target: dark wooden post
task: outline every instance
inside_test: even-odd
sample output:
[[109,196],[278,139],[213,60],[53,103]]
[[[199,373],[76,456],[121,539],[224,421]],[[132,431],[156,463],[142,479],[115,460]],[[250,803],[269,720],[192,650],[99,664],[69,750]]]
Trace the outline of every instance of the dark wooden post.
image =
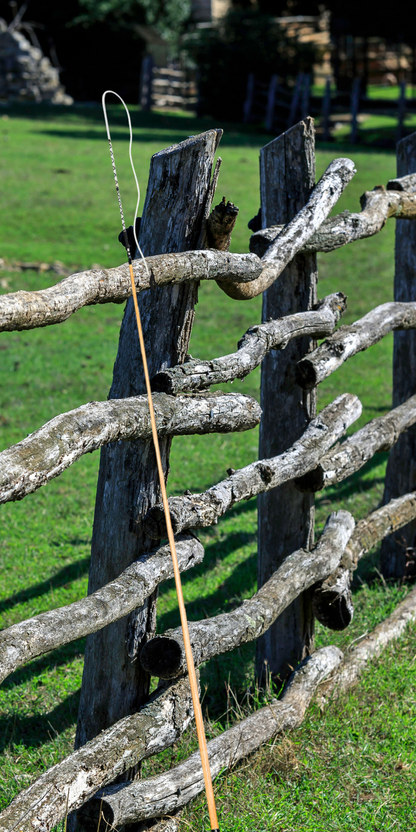
[[245,99],[243,111],[243,123],[250,123],[252,114],[254,100],[255,82],[255,77],[253,73],[248,74],[247,84],[246,99]]
[[150,111],[152,106],[152,89],[153,67],[153,57],[149,55],[145,55],[142,61],[140,81],[140,86],[139,103],[143,110]]
[[327,77],[325,88],[322,105],[322,119],[323,141],[330,141],[330,119],[331,97],[331,79]]
[[[407,302],[416,300],[416,222],[399,218],[396,222],[394,301]],[[416,489],[416,427],[412,427],[402,435],[390,452],[385,481],[384,502]],[[397,406],[416,393],[416,330],[394,332],[393,369],[393,407]],[[416,530],[416,521],[413,521],[396,533],[383,541],[381,553],[382,571],[386,578],[400,578],[404,576],[406,559],[406,548],[414,545]],[[416,132],[397,144],[397,176],[401,177],[416,172]]]
[[397,137],[397,141],[401,140],[403,135],[403,131],[405,115],[406,99],[406,83],[404,80],[400,85],[400,92],[398,102],[398,114]]
[[[313,119],[307,118],[261,149],[260,163],[262,227],[285,223],[291,220],[306,202],[315,183],[315,140]],[[290,343],[284,351],[271,351],[263,361],[261,383],[261,404],[263,413],[260,430],[259,459],[266,458],[282,453],[300,436],[315,413],[316,401],[315,391],[306,394],[295,382],[295,363],[311,349],[310,339],[299,339]],[[313,541],[314,517],[313,495],[299,493],[290,482],[258,497],[258,586],[262,586],[290,552],[302,547],[308,547]],[[273,674],[284,680],[294,666],[310,651],[313,640],[313,617],[309,593],[304,593],[284,612],[266,634],[259,639],[257,653],[257,674],[263,677],[265,660]],[[263,294],[262,321],[310,309],[316,298],[317,268],[315,254],[302,254],[295,257],[276,282]]]
[[303,78],[303,84],[301,100],[301,112],[300,116],[303,121],[308,117],[309,113],[310,91],[310,74],[305,74]]
[[267,132],[272,132],[273,128],[275,111],[275,105],[276,93],[278,82],[278,76],[275,74],[272,76],[269,84],[268,93],[266,116],[265,124]]
[[292,127],[295,123],[297,113],[299,106],[300,99],[302,86],[303,82],[303,73],[299,73],[296,79],[295,85],[293,91],[290,107],[287,126],[288,128]]
[[360,100],[360,78],[355,78],[353,82],[351,96],[351,125],[350,142],[354,144],[357,140],[358,132],[358,115]]
[[[133,441],[112,444],[102,449],[97,491],[88,592],[93,592],[115,578],[145,550],[155,545],[145,539],[140,519],[160,497],[154,453],[152,442]],[[211,130],[158,153],[152,159],[140,235],[144,255],[196,249],[209,186],[213,159],[221,134],[220,130]],[[77,748],[127,714],[135,712],[148,696],[149,679],[136,659],[149,634],[154,632],[156,597],[151,597],[143,606],[127,617],[88,637],[87,642],[76,741]],[[138,295],[151,377],[161,368],[183,362],[187,353],[197,295],[197,284],[183,284],[170,287],[156,287]],[[145,390],[132,300],[127,303],[121,330],[110,398],[121,398],[142,394]],[[163,439],[160,444],[165,472],[169,469],[170,439]]]

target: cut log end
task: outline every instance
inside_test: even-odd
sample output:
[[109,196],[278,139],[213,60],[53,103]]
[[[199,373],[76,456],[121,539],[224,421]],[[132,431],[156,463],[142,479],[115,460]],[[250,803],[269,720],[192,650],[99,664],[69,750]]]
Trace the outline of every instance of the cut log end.
[[315,617],[322,625],[331,630],[336,631],[341,631],[347,628],[351,622],[353,618],[354,609],[350,593],[341,595],[335,590],[326,590],[322,589],[314,593],[313,600],[313,609]]
[[295,379],[297,384],[304,390],[311,390],[317,385],[317,378],[316,369],[313,363],[306,358],[305,358],[298,362],[295,369]]
[[313,493],[322,490],[324,487],[324,472],[319,464],[317,467],[304,475],[295,479],[294,484],[297,490],[304,493]]
[[151,378],[151,388],[153,392],[161,392],[170,394],[174,394],[176,391],[175,386],[169,374],[164,372],[165,371],[161,371]]
[[161,636],[152,639],[145,645],[140,654],[140,662],[144,670],[150,673],[154,676],[168,679],[176,677],[182,665],[183,658],[181,646],[176,640],[165,636]]
[[222,201],[213,210],[207,220],[206,229],[208,247],[223,251],[228,251],[231,239],[231,234],[235,225],[239,210],[232,202],[228,201],[223,197]]

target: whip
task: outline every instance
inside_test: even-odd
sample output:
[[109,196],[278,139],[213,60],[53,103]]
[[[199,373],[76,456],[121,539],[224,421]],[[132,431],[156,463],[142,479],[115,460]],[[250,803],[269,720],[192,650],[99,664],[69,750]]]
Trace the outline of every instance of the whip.
[[137,200],[133,224],[134,241],[149,275],[149,270],[136,235],[136,220],[140,199],[140,189],[132,157],[132,147],[133,135],[129,111],[123,99],[114,91],[108,90],[103,93],[102,104],[121,219],[124,242],[127,252],[133,299],[149,408],[152,432],[160,486],[166,522],[168,539],[172,558],[174,575],[190,686],[194,710],[195,720],[211,828],[211,832],[219,832],[218,822],[206,741],[202,712],[188,626],[176,549],[169,509],[156,425],[145,347],[133,269],[131,251],[126,228],[107,114],[105,100],[108,94],[116,95],[126,111],[130,133],[129,156],[137,190]]

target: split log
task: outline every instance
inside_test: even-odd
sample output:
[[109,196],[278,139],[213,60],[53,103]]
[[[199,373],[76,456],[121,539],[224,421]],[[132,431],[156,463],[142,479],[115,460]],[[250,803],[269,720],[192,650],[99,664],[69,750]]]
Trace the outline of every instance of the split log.
[[256,368],[270,350],[284,349],[291,340],[304,337],[313,338],[322,338],[332,334],[338,321],[346,309],[346,296],[342,293],[333,293],[317,303],[313,311],[297,313],[251,327],[239,341],[237,352],[212,360],[206,361],[190,358],[183,364],[160,371],[152,380],[152,389],[175,394],[181,391],[192,391],[204,389],[216,384],[243,378]]
[[[0,331],[24,330],[56,324],[64,321],[84,306],[107,303],[124,303],[131,295],[131,284],[128,264],[110,269],[96,269],[69,276],[50,288],[31,292],[22,291],[1,295],[0,300]],[[133,260],[133,266],[137,292],[141,293],[146,289],[205,280],[221,280],[225,285],[228,280],[240,283],[256,279],[262,273],[263,267],[261,260],[255,254],[232,254],[228,252],[208,250],[157,254],[146,258],[146,264],[140,259]]]
[[[273,737],[294,729],[301,724],[315,691],[325,678],[339,666],[343,654],[337,647],[329,646],[318,651],[304,660],[292,676],[280,700],[274,700],[269,704],[207,743],[211,772],[213,777],[234,766],[242,759],[248,756]],[[157,815],[166,815],[185,805],[204,789],[204,784],[199,752],[195,752],[184,762],[160,775],[128,785],[112,786],[98,793],[78,814],[81,832],[96,832],[101,811],[110,828],[117,828]]]
[[381,305],[372,310],[362,318],[350,325],[341,327],[321,345],[297,364],[296,371],[296,381],[305,390],[311,389],[337,370],[347,359],[375,344],[392,331],[416,329],[416,301],[407,303],[390,302]]
[[263,270],[260,276],[251,282],[250,286],[246,286],[235,281],[222,284],[220,278],[217,282],[227,295],[235,299],[242,300],[250,299],[260,294],[273,284],[285,268],[310,238],[318,229],[331,211],[345,188],[356,172],[354,164],[351,160],[344,158],[338,158],[331,163],[313,190],[307,202],[296,215],[283,229],[273,241],[262,258]]
[[295,485],[298,490],[304,492],[315,492],[341,481],[358,471],[375,453],[389,450],[395,443],[402,432],[406,430],[416,422],[416,395],[384,416],[373,419],[349,438],[326,453],[321,459],[318,466],[295,480]]
[[332,630],[339,631],[344,629],[350,624],[353,617],[353,607],[351,589],[351,570],[356,568],[361,557],[384,538],[401,528],[416,518],[416,491],[391,502],[372,513],[357,524],[344,551],[339,565],[336,570],[315,589],[312,601],[316,618],[325,626]]
[[326,683],[319,688],[318,701],[322,708],[331,699],[336,698],[356,684],[370,661],[379,656],[384,648],[403,634],[410,623],[416,621],[416,587],[406,597],[396,608],[390,616],[374,628],[372,632],[355,645],[340,666]]
[[[309,425],[299,440],[285,453],[270,459],[257,461],[233,473],[226,479],[201,494],[169,498],[169,506],[174,532],[178,533],[184,529],[204,527],[217,523],[219,518],[236,503],[267,491],[316,467],[316,463],[327,450],[361,414],[362,408],[359,398],[350,394],[342,394],[323,410]],[[162,504],[156,504],[148,513],[144,520],[144,527],[148,536],[155,540],[167,535]]]
[[[57,416],[19,443],[0,453],[0,503],[21,499],[39,488],[60,474],[84,454],[92,452],[105,445],[122,440],[148,439],[152,436],[147,395],[123,399],[115,399],[104,402],[92,402],[77,409]],[[236,432],[253,428],[260,422],[261,408],[253,398],[238,394],[219,394],[171,397],[163,393],[155,393],[154,398],[155,415],[159,436]]]
[[101,788],[123,774],[139,762],[169,747],[181,737],[193,718],[192,700],[188,680],[186,678],[157,690],[148,703],[141,708],[139,712],[125,717],[45,772],[31,786],[20,793],[7,808],[0,813],[0,832],[10,832],[17,827],[20,832],[48,832],[71,812],[81,806]]
[[[303,244],[301,251],[307,253],[319,252],[328,253],[352,242],[370,237],[380,232],[386,223],[388,218],[394,217],[400,219],[416,219],[416,193],[390,190],[385,190],[383,186],[378,186],[372,191],[365,192],[360,200],[362,208],[361,213],[352,213],[345,211],[333,217],[327,218],[309,239]],[[250,238],[250,251],[263,258],[273,242],[282,232],[285,226],[277,225],[257,232]]]
[[[311,552],[301,549],[288,556],[272,576],[253,597],[231,612],[197,622],[189,622],[189,629],[195,665],[199,665],[218,655],[229,651],[262,635],[298,595],[327,576],[338,564],[355,525],[354,520],[350,513],[342,510],[330,515],[318,544]],[[152,639],[146,644],[140,655],[140,661],[145,670],[160,678],[169,679],[186,672],[186,660],[181,628],[176,628]]]
[[[122,618],[144,603],[161,582],[173,577],[173,567],[169,544],[146,553],[123,571],[119,577],[89,596],[66,606],[46,612],[27,620],[15,624],[0,632],[0,682],[17,669],[32,659],[103,628],[109,624]],[[185,571],[202,562],[204,555],[203,547],[198,538],[190,534],[179,537],[176,543],[180,571]]]

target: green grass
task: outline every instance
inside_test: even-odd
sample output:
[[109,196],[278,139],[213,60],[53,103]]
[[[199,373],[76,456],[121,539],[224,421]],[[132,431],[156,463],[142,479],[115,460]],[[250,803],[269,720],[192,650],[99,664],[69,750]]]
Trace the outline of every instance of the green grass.
[[[411,632],[367,673],[358,690],[322,715],[313,709],[301,729],[218,782],[223,832],[237,832],[253,822],[257,830],[347,830],[408,829],[415,795],[411,734],[416,714],[413,686],[415,636]],[[4,111],[0,119],[0,201],[2,233],[0,256],[11,261],[61,261],[73,268],[86,268],[97,262],[110,267],[124,260],[118,239],[119,219],[100,108],[61,110],[30,107]],[[85,596],[99,454],[86,456],[52,483],[19,503],[2,505],[0,611],[2,627]],[[1,335],[0,449],[18,441],[57,413],[108,395],[123,308],[111,305],[86,308],[58,327]],[[82,640],[32,662],[5,681],[0,691],[0,807],[46,768],[72,750],[83,657]],[[236,506],[221,522],[201,535],[207,554],[203,564],[184,576],[184,591],[191,619],[231,609],[255,591],[256,523],[255,500]],[[351,322],[376,305],[392,298],[394,225],[391,221],[380,235],[319,258],[319,297],[340,289],[348,294],[348,311],[343,322]],[[245,465],[257,457],[258,431],[230,436],[182,437],[173,442],[169,493],[202,489],[224,477],[227,468]],[[271,137],[254,130],[223,124],[225,132],[220,151],[223,161],[218,192],[240,205],[240,215],[232,246],[236,252],[248,250],[247,222],[259,209],[258,151]],[[202,283],[191,345],[191,354],[205,359],[233,351],[241,334],[261,317],[261,299],[239,304],[227,298],[214,284]],[[351,360],[319,388],[319,408],[344,390],[358,395],[364,404],[363,416],[353,429],[391,408],[391,337]],[[386,616],[406,592],[406,587],[384,586],[377,577],[377,551],[362,563],[354,587],[356,614],[350,629],[339,635],[317,628],[317,644],[337,643],[344,648]],[[249,645],[208,664],[201,677],[214,732],[230,718],[226,684],[230,684],[243,708],[253,684],[253,647]],[[350,147],[341,141],[317,149],[318,176],[336,155],[350,155],[359,170],[336,209],[359,210],[359,194],[395,176],[394,152],[364,146]],[[317,531],[333,508],[346,507],[359,519],[378,506],[381,499],[386,458],[380,454],[353,478],[317,497]],[[213,125],[187,116],[134,113],[135,159],[144,191],[151,153]],[[125,119],[117,108],[112,110],[114,143],[126,215],[135,202],[127,158]],[[2,291],[43,288],[56,280],[50,273],[21,272],[1,270]],[[158,630],[178,624],[175,595],[170,581],[160,588]],[[195,745],[191,731],[182,744],[146,766],[147,774],[183,756]],[[260,372],[231,387],[258,397]],[[204,805],[201,801],[187,811],[185,819],[199,829]]]

